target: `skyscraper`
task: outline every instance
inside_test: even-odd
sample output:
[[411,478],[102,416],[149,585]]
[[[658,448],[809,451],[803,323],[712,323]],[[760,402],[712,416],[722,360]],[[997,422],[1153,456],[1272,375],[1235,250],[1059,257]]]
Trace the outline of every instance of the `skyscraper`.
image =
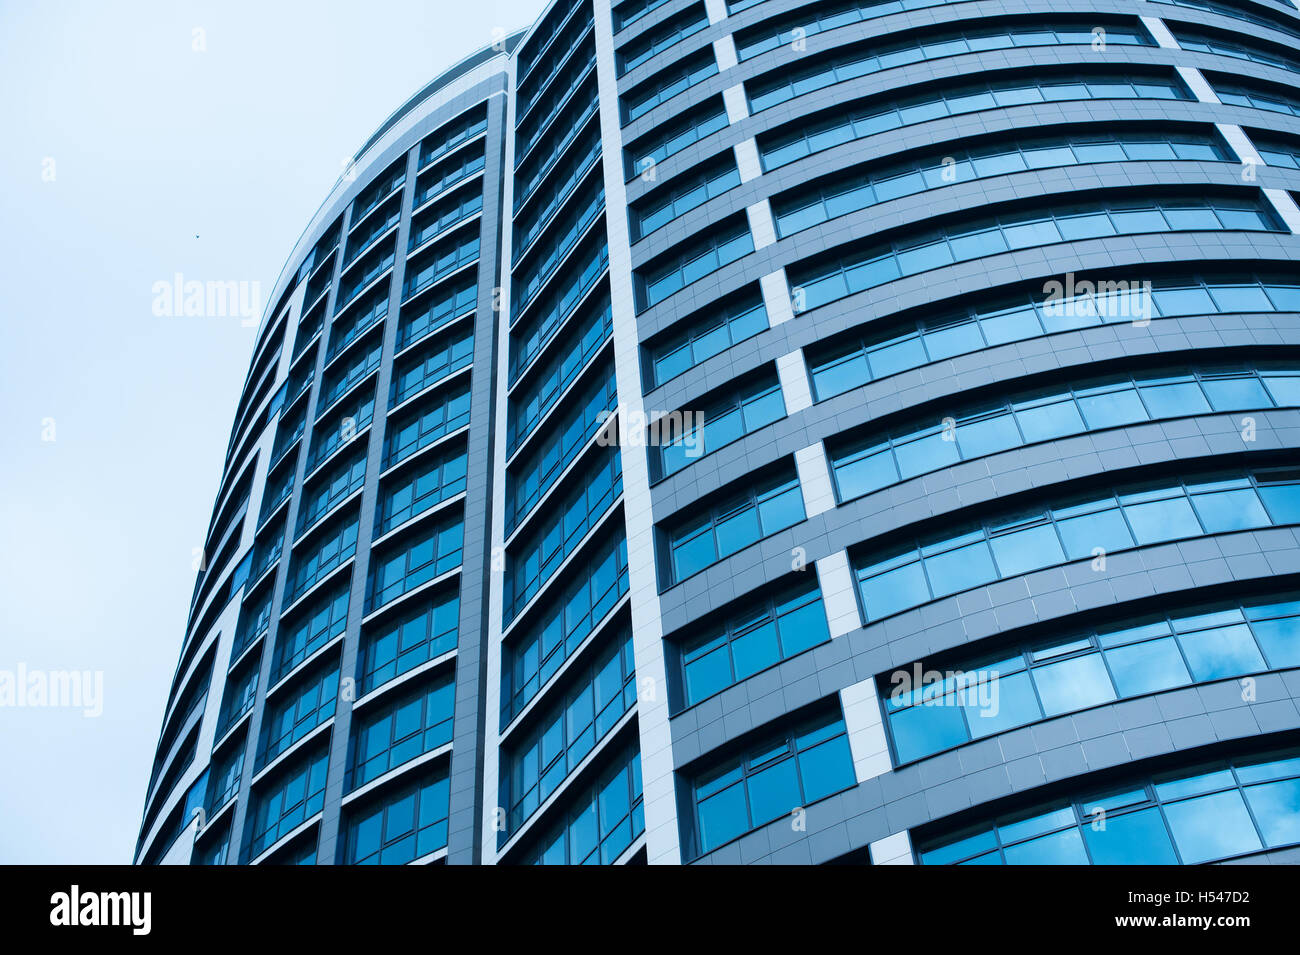
[[1181,862],[1300,860],[1300,224],[1300,8],[1272,0],[882,0],[555,0],[535,24],[441,74],[381,124],[310,222],[270,296],[239,405],[146,801],[136,860],[198,863]]

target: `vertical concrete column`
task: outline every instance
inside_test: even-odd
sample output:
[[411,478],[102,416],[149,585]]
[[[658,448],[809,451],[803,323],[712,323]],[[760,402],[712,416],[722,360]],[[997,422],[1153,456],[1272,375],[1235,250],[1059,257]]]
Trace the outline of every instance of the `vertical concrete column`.
[[[497,750],[486,745],[487,714],[496,712],[488,702],[488,687],[499,691],[500,680],[489,677],[486,656],[491,642],[489,589],[500,575],[490,517],[504,494],[504,477],[495,470],[505,420],[497,415],[497,385],[504,375],[496,332],[507,324],[504,313],[494,312],[509,264],[511,177],[500,145],[511,140],[507,104],[514,100],[503,90],[488,97],[488,129],[485,183],[506,182],[505,191],[491,190],[485,194],[474,333],[475,351],[468,443],[468,474],[490,474],[488,480],[469,483],[466,493],[460,618],[457,644],[453,747],[450,759],[447,863],[474,864],[481,862],[481,845],[495,842],[495,833],[482,827],[480,814],[484,805],[495,807],[497,790],[482,788],[481,766],[497,765]],[[501,241],[495,241],[499,221]],[[514,60],[508,74],[513,78]]]
[[801,351],[797,350],[781,356],[776,361],[778,376],[787,413],[791,415],[811,407],[813,403],[808,375]]
[[[1246,133],[1239,125],[1219,123],[1215,126],[1242,163],[1242,177],[1244,182],[1258,182],[1259,168],[1266,164]],[[1262,191],[1291,233],[1295,234],[1300,233],[1300,207],[1286,189],[1264,187]]]
[[742,184],[758,178],[762,175],[761,163],[755,139],[751,137],[736,143],[734,149],[738,171]]
[[[650,504],[648,457],[643,447],[623,447],[621,451],[635,664],[638,693],[637,701],[648,861],[653,864],[681,864],[681,854],[669,720],[666,669],[654,547],[654,522]],[[610,4],[595,3],[595,33],[605,189],[615,365],[620,421],[645,415],[641,377],[640,346],[632,276],[618,96]]]
[[[374,410],[368,440],[365,484],[359,506],[359,521],[355,562],[352,569],[347,626],[341,656],[340,675],[356,675],[362,639],[361,619],[365,616],[370,561],[379,486],[378,476],[383,468],[384,441],[398,327],[405,280],[405,253],[409,238],[419,149],[417,144],[408,150],[406,175],[402,191],[401,216],[394,247],[397,251],[389,284],[389,301],[383,333],[382,359],[375,383]],[[344,791],[352,716],[351,701],[338,701],[331,738],[324,807],[318,846],[317,863],[341,862],[346,837],[341,802]],[[313,435],[312,425],[323,385],[324,364],[317,371],[304,443]],[[335,278],[321,346],[323,359],[333,319],[341,271]],[[291,519],[296,522],[296,511],[303,501],[301,473],[296,481]],[[340,240],[338,259],[345,255],[350,213]],[[308,449],[305,444],[299,460],[305,461]],[[282,559],[287,562],[291,556],[287,546]]]
[[806,516],[810,518],[833,509],[836,504],[825,456],[823,445],[819,442],[813,445],[797,450],[795,454],[796,467],[804,503]]
[[1174,37],[1160,18],[1149,16],[1142,16],[1140,19],[1145,27],[1161,48],[1172,49],[1181,49]]
[[892,767],[880,704],[874,679],[869,678],[844,688],[840,692],[841,701],[856,777],[859,783],[891,771]]
[[816,561],[819,580],[830,633],[833,638],[849,633],[861,626],[861,621],[853,578],[845,551],[839,551]]
[[[507,443],[499,435],[493,445],[492,482],[497,491],[490,499],[490,562],[487,610],[483,712],[481,864],[494,864],[498,859],[497,847],[505,810],[499,806],[500,768],[502,651],[506,477]],[[511,56],[508,70],[503,167],[502,222],[500,237],[496,326],[495,420],[498,431],[503,432],[508,418],[511,294],[510,267],[513,236],[513,188],[514,184],[517,60]]]
[[774,327],[792,319],[794,315],[788,282],[783,268],[775,272],[764,275],[760,278],[760,286],[770,326]]
[[777,241],[775,226],[768,199],[764,198],[746,208],[747,218],[756,251],[771,245]]
[[733,125],[749,117],[749,112],[743,84],[737,84],[723,90],[723,97],[729,124]]
[[911,865],[915,864],[909,833],[905,831],[888,836],[869,844],[869,852],[871,860],[874,865]]

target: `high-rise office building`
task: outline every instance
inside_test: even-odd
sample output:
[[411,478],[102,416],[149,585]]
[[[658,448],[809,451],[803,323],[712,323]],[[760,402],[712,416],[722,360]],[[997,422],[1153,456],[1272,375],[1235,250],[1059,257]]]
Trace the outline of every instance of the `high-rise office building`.
[[1181,862],[1300,860],[1300,81],[1300,8],[1274,0],[554,0],[534,25],[442,74],[378,127],[289,255],[257,335],[148,789],[137,860],[200,863]]

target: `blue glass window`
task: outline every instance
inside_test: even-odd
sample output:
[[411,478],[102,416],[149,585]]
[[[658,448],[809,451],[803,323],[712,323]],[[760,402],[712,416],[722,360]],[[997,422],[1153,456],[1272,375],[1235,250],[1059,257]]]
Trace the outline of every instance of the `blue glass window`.
[[308,546],[301,546],[297,551],[288,581],[286,602],[295,601],[335,569],[354,556],[356,551],[359,519],[356,515],[349,515],[326,526],[324,530],[316,533]]
[[473,358],[474,345],[473,328],[467,327],[459,331],[450,332],[420,349],[418,354],[400,359],[394,370],[390,407],[395,407],[451,373],[468,366]]
[[507,760],[509,777],[503,780],[508,797],[502,804],[509,807],[507,830],[502,833],[502,841],[519,828],[581,763],[619,722],[636,700],[636,689],[631,632],[625,629],[614,636],[607,650],[582,674],[573,678],[570,690],[540,718],[535,729],[516,746],[512,746]]
[[610,767],[601,774],[595,786],[575,797],[561,822],[540,840],[540,845],[523,856],[526,863],[548,865],[613,864],[643,834],[645,828],[640,757],[633,746],[614,758]]
[[[1074,77],[1045,77],[1021,76],[989,82],[962,83],[892,101],[873,99],[865,106],[855,102],[821,120],[810,123],[804,120],[760,138],[758,145],[764,167],[769,170],[839,144],[926,120],[1021,102],[1126,98],[1189,99],[1189,94],[1173,74],[1161,72],[1134,72],[1123,74],[1081,73]],[[751,87],[750,99],[754,112],[802,93],[780,78],[770,91]]]
[[510,634],[503,650],[502,679],[502,719],[503,725],[522,709],[558,671],[560,667],[596,629],[627,591],[629,583],[626,542],[621,532],[614,532],[592,548],[592,555],[585,565],[572,567],[572,584],[555,600],[542,602],[522,635]]
[[708,25],[708,17],[703,3],[689,7],[619,48],[617,52],[618,76],[622,76],[689,36],[701,30]]
[[744,215],[712,226],[706,233],[636,272],[639,312],[652,307],[688,285],[754,251],[753,239]]
[[526,540],[508,549],[503,612],[506,621],[512,619],[551,577],[622,493],[621,456],[615,447],[597,449],[562,499],[539,515],[539,524]]
[[729,151],[723,159],[694,169],[651,192],[648,197],[633,206],[629,219],[632,241],[637,241],[684,214],[740,184],[740,176],[733,156]]
[[550,283],[540,294],[528,303],[527,316],[523,317],[519,302],[512,299],[511,356],[511,381],[518,380],[575,310],[605,272],[608,264],[608,250],[601,233],[599,229],[573,256],[569,266],[559,273],[558,281]]
[[[1257,368],[1237,367],[1230,370],[1210,367],[1175,375],[1155,370],[1120,376],[1113,375],[1012,397],[1003,403],[982,405],[972,411],[962,409],[944,419],[900,427],[884,435],[874,434],[842,444],[832,441],[831,462],[840,501],[849,500],[906,479],[956,463],[1022,445],[1118,425],[1207,412],[1219,409],[1225,392],[1251,399],[1247,404],[1234,399],[1238,410],[1278,407],[1266,385],[1300,376],[1300,368],[1266,362]],[[1192,501],[1207,530],[1218,532],[1262,525],[1268,521],[1262,505],[1247,486],[1203,490]],[[1176,397],[1164,396],[1172,381],[1178,390]]]
[[604,423],[617,405],[617,392],[612,361],[581,392],[571,397],[562,416],[553,417],[527,452],[509,465],[506,495],[506,520],[508,532],[520,524]]
[[480,242],[479,230],[472,224],[439,241],[413,258],[407,267],[403,297],[409,298],[478,259]]
[[477,282],[466,282],[462,284],[439,286],[425,296],[404,306],[398,333],[397,348],[402,349],[445,326],[455,319],[472,312],[476,306]]
[[[834,257],[790,268],[790,282],[800,309],[805,311],[895,280],[949,264],[998,253],[1007,249],[1048,244],[1096,236],[1178,231],[1187,227],[1185,217],[1188,212],[1204,213],[1204,220],[1193,225],[1195,229],[1278,231],[1275,215],[1256,197],[1154,198],[1138,209],[1130,200],[1094,200],[1063,208],[1047,207],[992,216],[981,214],[917,234],[905,232],[892,241],[853,244]],[[1076,303],[1054,298],[1043,305],[1044,315],[1056,324],[1079,317],[1081,324],[1094,324],[1096,301],[1091,312],[1070,306]],[[1146,313],[1132,311],[1146,306],[1139,290],[1120,294],[1110,315],[1112,321],[1130,321]],[[649,304],[659,300],[650,295]]]
[[463,533],[463,520],[457,517],[417,533],[399,545],[374,554],[371,586],[370,609],[377,608],[429,581],[460,566],[462,557]]
[[352,813],[347,826],[346,864],[371,865],[399,865],[408,863],[446,847],[449,809],[449,783],[445,771],[436,771],[413,785],[406,786],[392,793],[385,793],[374,802]]
[[323,809],[329,750],[324,749],[301,759],[293,766],[277,776],[274,782],[256,800],[252,816],[251,853],[255,856]]
[[[872,622],[907,608],[1035,568],[1064,562],[1094,556],[1095,549],[1112,550],[1247,528],[1286,525],[1294,515],[1284,505],[1275,505],[1265,492],[1270,489],[1278,501],[1289,502],[1300,488],[1300,473],[1287,470],[1151,485],[1095,495],[1080,503],[1070,502],[990,521],[955,535],[950,532],[900,547],[863,555],[855,565],[866,621]],[[687,561],[699,559],[698,547],[686,555]],[[684,543],[697,547],[694,536]]]
[[393,478],[381,489],[379,510],[375,534],[382,535],[437,504],[465,491],[467,474],[467,457],[464,448],[451,450],[429,460],[424,460]]
[[[1070,634],[1033,645],[1014,647],[996,655],[954,660],[941,669],[923,664],[897,669],[881,689],[889,729],[899,763],[910,762],[997,732],[1126,697],[1133,697],[1197,683],[1286,668],[1300,658],[1300,602],[1263,597],[1239,603],[1195,607]],[[935,674],[924,686],[912,686],[914,672]]]
[[273,669],[272,683],[277,680],[328,642],[343,633],[346,628],[349,598],[348,585],[344,585],[333,593],[322,595],[291,624],[282,627],[276,641],[277,662]]
[[455,225],[480,212],[483,205],[483,193],[476,183],[459,190],[437,201],[413,217],[407,251],[413,251]]
[[690,706],[762,670],[830,639],[821,593],[815,575],[806,573],[791,585],[782,588],[772,597],[755,594],[738,601],[722,621],[708,626],[683,644],[681,654],[685,703]]
[[647,347],[648,366],[647,388],[657,387],[738,343],[768,329],[769,323],[765,307],[757,289],[751,289],[731,301],[711,304],[709,308],[686,319],[680,328],[658,339]]
[[268,704],[263,734],[263,744],[259,762],[264,765],[301,739],[334,714],[339,694],[339,669],[336,662],[310,675]]
[[728,119],[722,98],[717,95],[634,141],[624,152],[625,178],[630,180],[638,176],[649,177],[654,175],[657,164],[695,143],[728,126]]
[[759,540],[804,520],[803,501],[797,477],[782,472],[761,480],[751,487],[716,502],[682,520],[678,520],[666,535],[667,554],[669,559],[670,580],[677,583]]
[[484,147],[480,144],[464,149],[447,159],[424,168],[415,182],[415,208],[418,209],[434,197],[484,170]]
[[670,65],[640,84],[622,97],[623,125],[627,125],[694,85],[709,77],[717,74],[718,66],[714,51],[710,48],[686,57],[676,63]]
[[[772,198],[772,211],[778,235],[786,236],[829,220],[889,200],[956,183],[1027,169],[1110,161],[1166,159],[1229,160],[1229,154],[1215,137],[1205,134],[1120,129],[1104,139],[1093,133],[1001,139],[986,145],[924,153],[902,162],[895,160],[839,171],[809,186],[802,186]],[[1209,228],[1218,228],[1217,221],[1207,221]]]
[[358,716],[350,788],[359,787],[381,776],[390,770],[452,741],[455,684],[451,677],[446,677],[373,713],[364,712]]
[[699,408],[689,408],[677,414],[670,414],[658,419],[657,478],[667,477],[720,448],[785,417],[786,412],[780,384],[774,373],[749,380],[738,387],[725,389],[702,400]]
[[365,479],[366,458],[363,450],[350,460],[341,462],[326,475],[313,479],[301,502],[296,532],[299,537],[341,502],[361,488]]
[[383,320],[387,315],[389,294],[388,283],[384,282],[348,306],[344,312],[335,319],[331,328],[329,348],[325,358],[327,365],[360,336]]
[[607,295],[593,307],[586,308],[579,327],[563,338],[551,359],[529,376],[529,381],[510,395],[507,431],[507,455],[513,454],[527,437],[532,434],[548,411],[556,406],[567,387],[575,381],[591,360],[612,336],[612,306]]
[[[1093,45],[1094,34],[1075,25],[1054,24],[1049,21],[989,29],[972,28],[921,33],[900,41],[839,46],[824,55],[807,58],[811,61],[792,70],[788,67],[762,75],[747,84],[751,109],[756,112],[825,87],[898,66],[982,50],[1040,46]],[[742,36],[736,47],[741,60],[794,41],[790,27],[773,34],[766,25]],[[1127,45],[1151,45],[1148,36],[1135,23],[1101,19],[1096,26],[1105,31],[1106,44]],[[1031,95],[1031,88],[994,86],[994,95],[1001,105],[1042,100]],[[834,24],[800,21],[798,26],[805,31],[801,39]]]
[[743,755],[697,773],[693,786],[697,852],[704,855],[738,836],[856,784],[847,735],[841,715],[835,711],[771,737],[760,739],[746,746]]
[[466,425],[470,415],[470,396],[468,384],[459,386],[454,382],[417,403],[418,407],[393,422],[386,439],[385,467],[390,467]]
[[385,624],[366,636],[359,665],[360,692],[365,693],[412,669],[449,651],[457,645],[459,615],[459,598],[456,592],[435,596],[421,608],[390,623]]
[[[358,437],[372,423],[375,402],[373,393],[367,393],[350,400],[337,411],[318,421],[313,430],[314,440],[310,455],[307,460],[306,473],[310,475],[327,460]],[[363,390],[373,392],[372,386]]]
[[430,164],[486,132],[487,124],[486,106],[477,106],[443,125],[423,139],[420,146],[419,167],[422,170]]
[[923,864],[1196,864],[1231,859],[1300,841],[1300,762],[1291,751],[1184,769],[1097,792],[1082,792],[1065,804],[1035,808],[920,844],[918,855]]

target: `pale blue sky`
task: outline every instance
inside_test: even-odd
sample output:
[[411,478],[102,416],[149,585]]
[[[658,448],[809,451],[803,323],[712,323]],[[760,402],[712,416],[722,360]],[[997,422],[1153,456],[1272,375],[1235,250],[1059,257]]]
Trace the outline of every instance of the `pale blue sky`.
[[[492,29],[513,30],[533,22],[544,0],[309,2],[193,2],[71,3],[0,0],[0,412],[0,669],[102,670],[103,714],[89,719],[78,710],[0,707],[0,862],[117,863],[130,861],[166,693],[175,666],[194,580],[191,552],[202,543],[254,334],[235,318],[158,318],[152,312],[153,284],[181,272],[187,279],[259,282],[268,295],[289,251],[350,156],[395,107],[440,71],[493,39]],[[194,28],[202,28],[207,50],[194,51]],[[54,419],[53,441],[42,440],[45,419]]]

